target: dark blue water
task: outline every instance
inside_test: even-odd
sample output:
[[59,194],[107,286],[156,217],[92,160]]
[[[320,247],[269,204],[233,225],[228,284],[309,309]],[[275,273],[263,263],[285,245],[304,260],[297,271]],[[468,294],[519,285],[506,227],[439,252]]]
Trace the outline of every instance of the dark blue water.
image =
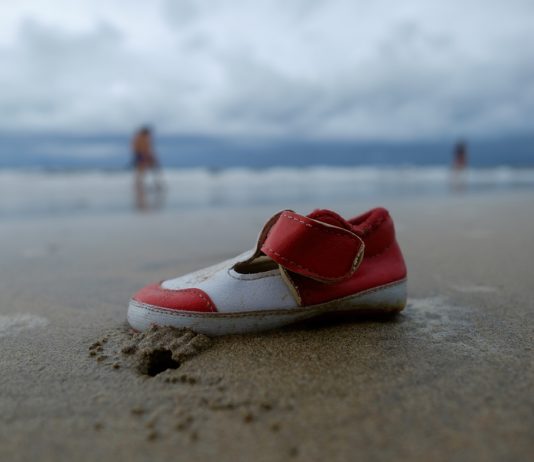
[[[156,148],[163,165],[169,167],[206,167],[215,170],[228,167],[240,167],[263,168],[275,166],[295,167],[313,165],[345,166],[372,165],[380,166],[415,165],[423,166],[446,165],[451,163],[452,151],[455,140],[445,140],[413,142],[369,142],[326,140],[315,141],[296,139],[223,138],[201,136],[173,136],[156,134]],[[63,134],[31,135],[0,134],[0,168],[89,169],[122,169],[128,167],[130,162],[130,135],[67,135]],[[469,164],[474,167],[490,167],[499,166],[526,167],[534,165],[534,134],[495,139],[468,139]]]

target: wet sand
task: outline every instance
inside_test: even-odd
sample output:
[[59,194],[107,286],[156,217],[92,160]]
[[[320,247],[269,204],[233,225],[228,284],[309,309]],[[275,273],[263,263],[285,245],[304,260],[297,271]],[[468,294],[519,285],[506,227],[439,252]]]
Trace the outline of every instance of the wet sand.
[[[387,318],[362,318],[341,323],[313,322],[269,333],[209,339],[186,332],[157,331],[137,337],[123,325],[128,297],[141,285],[194,270],[234,255],[252,246],[261,225],[274,211],[287,205],[307,214],[311,206],[288,204],[272,207],[206,212],[193,211],[24,220],[0,224],[0,355],[0,461],[106,460],[209,460],[220,461],[353,460],[474,461],[528,460],[534,454],[534,361],[532,316],[534,312],[534,202],[528,193],[389,201],[383,203],[323,204],[352,216],[372,205],[386,205],[394,216],[409,269],[409,307],[400,315]],[[154,353],[168,341],[174,342],[172,357]]]

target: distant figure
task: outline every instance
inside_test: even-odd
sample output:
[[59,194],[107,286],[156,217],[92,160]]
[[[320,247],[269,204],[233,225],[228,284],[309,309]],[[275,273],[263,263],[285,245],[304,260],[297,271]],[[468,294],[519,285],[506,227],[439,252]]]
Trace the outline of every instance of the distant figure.
[[158,195],[156,203],[161,206],[161,200],[162,182],[160,176],[160,166],[155,152],[153,148],[152,131],[147,125],[139,129],[134,136],[132,142],[133,166],[135,169],[135,182],[136,206],[141,210],[150,208],[146,201],[146,189],[144,179],[146,173],[151,172],[155,173],[155,188]]
[[454,192],[465,192],[467,185],[467,179],[465,175],[465,170],[467,166],[467,147],[465,141],[459,140],[456,144],[454,148],[453,163],[453,170],[452,181],[451,185]]
[[152,145],[152,137],[151,128],[144,126],[138,130],[133,139],[132,144],[134,166],[137,172],[143,173],[149,169],[158,167],[158,161]]
[[460,171],[465,169],[467,165],[467,149],[466,145],[464,141],[459,141],[455,146],[454,152],[454,156],[453,167],[455,170]]

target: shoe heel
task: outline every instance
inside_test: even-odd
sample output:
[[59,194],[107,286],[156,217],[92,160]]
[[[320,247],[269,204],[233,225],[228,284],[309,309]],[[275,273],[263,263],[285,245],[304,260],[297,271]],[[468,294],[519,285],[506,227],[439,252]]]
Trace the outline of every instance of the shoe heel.
[[405,279],[403,281],[385,286],[363,293],[325,304],[329,312],[343,313],[352,314],[379,314],[394,314],[400,312],[405,308],[407,301],[407,284]]

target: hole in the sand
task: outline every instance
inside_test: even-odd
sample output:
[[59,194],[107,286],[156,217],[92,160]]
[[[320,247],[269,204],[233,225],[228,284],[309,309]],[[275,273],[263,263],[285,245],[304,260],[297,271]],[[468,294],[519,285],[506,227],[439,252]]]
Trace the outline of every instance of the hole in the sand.
[[147,356],[146,366],[143,371],[146,374],[153,377],[163,372],[168,369],[177,369],[180,365],[180,363],[172,358],[172,353],[170,350],[162,349],[158,349],[150,352]]

